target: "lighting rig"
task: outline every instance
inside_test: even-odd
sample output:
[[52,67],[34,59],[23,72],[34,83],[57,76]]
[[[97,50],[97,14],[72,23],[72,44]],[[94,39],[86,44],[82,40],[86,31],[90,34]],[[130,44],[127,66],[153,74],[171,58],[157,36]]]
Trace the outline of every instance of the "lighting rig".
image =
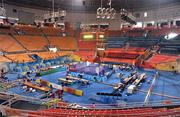
[[102,4],[102,0],[101,1],[101,8],[100,6],[97,10],[97,19],[114,19],[116,14],[116,11],[113,7],[112,9],[111,3],[112,5],[112,0],[109,0],[109,4],[108,2],[109,8],[103,8]]
[[0,7],[0,16],[5,17],[6,17],[6,10],[2,7]]
[[120,12],[120,16],[122,20],[129,23],[133,25],[136,25],[135,17],[126,10],[125,9],[121,9]]
[[66,15],[66,11],[64,10],[58,10],[58,12],[49,13],[44,15],[44,22],[47,23],[54,23],[58,21],[59,20],[64,20],[64,18]]
[[4,0],[1,1],[0,10],[0,16],[6,17],[6,11],[4,7]]
[[[2,0],[0,6],[0,24],[6,25],[9,25],[10,23],[13,24],[15,23],[20,19],[16,18],[8,17],[6,14],[6,10],[4,6],[4,0]],[[2,26],[3,25],[1,25],[1,26]]]
[[44,22],[47,23],[54,23],[58,21],[59,20],[64,20],[64,18],[66,15],[66,11],[61,9],[58,9],[57,13],[56,11],[55,13],[55,4],[54,0],[52,0],[52,12],[48,13],[49,14],[44,14]]
[[[97,10],[97,16],[96,14],[97,19],[106,19],[108,20],[115,19],[116,13],[116,12],[115,8],[112,8],[112,0],[109,0],[108,5],[109,7],[107,8],[103,7],[103,0],[101,0],[101,5]],[[135,17],[126,10],[124,9],[120,9],[120,16],[122,20],[129,23],[133,25],[136,25]]]

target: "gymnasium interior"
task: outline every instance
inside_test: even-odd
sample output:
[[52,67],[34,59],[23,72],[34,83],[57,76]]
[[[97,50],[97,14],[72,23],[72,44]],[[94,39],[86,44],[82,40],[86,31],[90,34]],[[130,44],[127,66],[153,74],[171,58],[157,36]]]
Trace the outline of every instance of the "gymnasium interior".
[[7,117],[179,117],[180,115],[180,0],[1,0],[0,3],[0,116]]

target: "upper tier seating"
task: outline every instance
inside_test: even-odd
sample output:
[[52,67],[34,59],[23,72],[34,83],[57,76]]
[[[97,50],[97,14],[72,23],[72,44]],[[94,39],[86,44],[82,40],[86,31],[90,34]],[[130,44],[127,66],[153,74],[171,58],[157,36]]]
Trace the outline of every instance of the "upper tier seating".
[[179,27],[177,28],[166,28],[158,29],[154,29],[149,31],[149,36],[152,37],[163,37],[168,34],[172,32],[179,33],[180,33],[180,28]]
[[14,52],[21,51],[25,51],[23,47],[16,42],[16,40],[14,40],[11,36],[7,35],[0,35],[0,49],[7,52]]
[[151,42],[139,41],[133,42],[135,41],[129,41],[130,46],[133,47],[147,47],[147,48],[152,46],[156,44],[155,42]]
[[13,61],[14,62],[22,63],[27,62],[33,62],[34,60],[30,57],[29,56],[29,55],[25,53],[26,54],[18,54],[4,55]]
[[51,45],[56,46],[60,49],[63,50],[76,50],[77,47],[75,46],[77,45],[76,42],[75,38],[71,37],[48,37],[48,41],[49,40]]
[[123,47],[125,43],[128,39],[127,37],[108,37],[110,38],[106,38],[108,39],[104,42],[108,44],[106,44],[107,46],[105,47],[110,48],[122,48]]
[[138,37],[134,38],[129,38],[129,41],[128,41],[130,45],[130,46],[135,47],[149,47],[154,45],[158,43],[160,40],[159,38],[149,38],[141,37]]
[[20,25],[18,25],[14,27],[16,31],[19,35],[42,35],[42,33],[40,29],[34,26]]
[[19,35],[15,36],[17,40],[29,50],[32,51],[40,50],[44,50],[46,48],[44,47],[48,45],[48,44],[47,40],[41,36],[22,36]]
[[141,29],[131,29],[133,30],[129,30],[127,33],[127,36],[130,37],[143,37],[145,34],[145,30]]
[[173,40],[167,40],[163,39],[158,45],[160,46],[160,52],[166,54],[180,54],[180,40],[177,39]]
[[125,32],[122,30],[109,30],[105,32],[105,35],[108,37],[118,37],[125,36]]
[[161,48],[160,49],[160,53],[165,54],[174,54],[175,55],[180,54],[180,48],[176,48],[166,47],[165,48],[163,47]]
[[40,29],[44,32],[42,33],[46,34],[48,36],[62,36],[62,30],[60,28],[48,27],[44,27]]
[[1,26],[0,29],[0,34],[16,34],[15,30],[11,27],[9,26]]
[[147,47],[152,46],[158,43],[160,40],[159,38],[152,38],[138,37],[134,38],[120,37],[109,37],[105,42],[107,46],[105,47],[110,48],[122,48],[125,44],[127,42],[131,45],[129,46],[136,47]]

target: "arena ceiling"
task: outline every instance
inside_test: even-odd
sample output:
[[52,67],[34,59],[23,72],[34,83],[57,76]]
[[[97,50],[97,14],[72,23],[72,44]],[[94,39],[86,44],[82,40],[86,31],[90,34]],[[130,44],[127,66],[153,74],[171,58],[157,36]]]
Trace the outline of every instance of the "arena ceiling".
[[[135,11],[145,9],[149,9],[160,8],[166,6],[180,5],[180,0],[112,0],[112,7],[113,7],[118,10],[119,9],[124,8],[130,11]],[[99,6],[100,8],[101,0],[54,0],[55,2],[55,8],[58,9],[72,10],[85,11],[96,11],[96,10]],[[48,10],[52,9],[52,0],[4,0],[4,3],[17,5],[20,6],[36,8],[41,9]],[[107,7],[108,1],[110,0],[102,0],[103,2],[103,6],[106,7]]]

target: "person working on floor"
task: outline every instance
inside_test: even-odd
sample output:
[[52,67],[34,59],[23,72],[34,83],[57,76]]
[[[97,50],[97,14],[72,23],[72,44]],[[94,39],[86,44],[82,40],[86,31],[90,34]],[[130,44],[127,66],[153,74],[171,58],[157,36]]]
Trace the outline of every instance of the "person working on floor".
[[2,79],[6,79],[4,80],[8,79],[6,76],[7,71],[6,73],[3,68],[2,70],[1,68],[0,77]]

